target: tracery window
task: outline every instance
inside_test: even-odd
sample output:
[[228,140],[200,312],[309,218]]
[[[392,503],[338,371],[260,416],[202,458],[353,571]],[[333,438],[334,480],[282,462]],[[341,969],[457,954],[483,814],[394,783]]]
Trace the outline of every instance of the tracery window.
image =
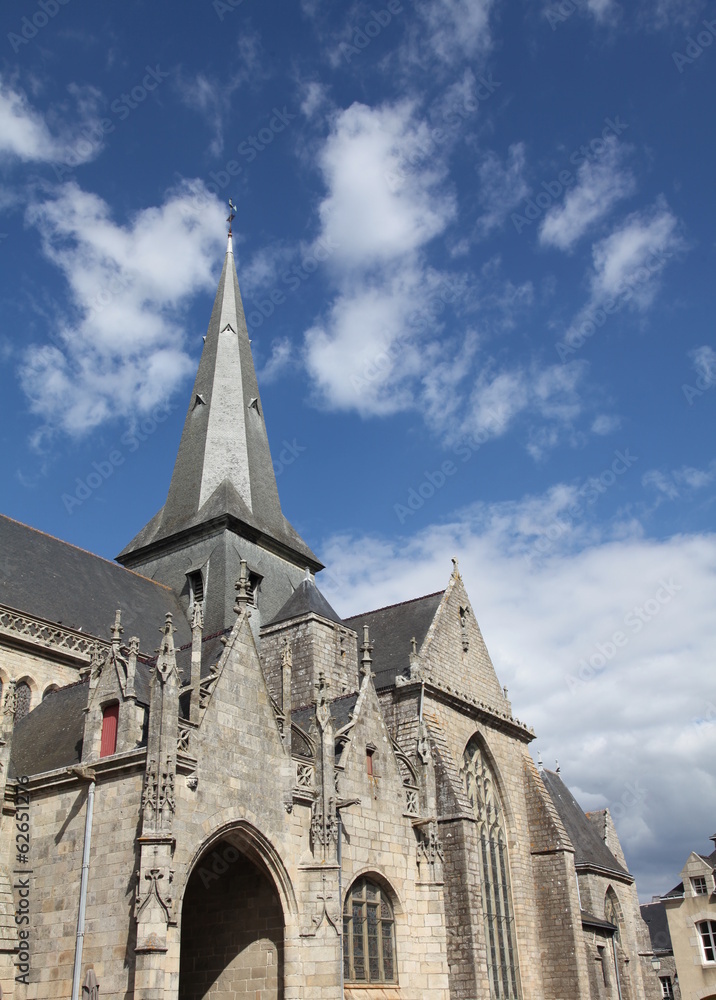
[[344,978],[347,983],[395,983],[397,979],[395,948],[394,916],[388,893],[378,885],[365,878],[361,878],[354,883],[347,895],[343,915],[343,944]]
[[477,822],[480,847],[480,870],[482,886],[483,915],[491,996],[494,1000],[519,1000],[520,995],[518,966],[506,839],[503,812],[496,783],[478,737],[474,737],[468,744],[463,755],[463,773],[467,793]]
[[15,719],[18,721],[28,715],[30,711],[31,697],[31,689],[29,685],[26,681],[20,681],[16,686],[16,708]]

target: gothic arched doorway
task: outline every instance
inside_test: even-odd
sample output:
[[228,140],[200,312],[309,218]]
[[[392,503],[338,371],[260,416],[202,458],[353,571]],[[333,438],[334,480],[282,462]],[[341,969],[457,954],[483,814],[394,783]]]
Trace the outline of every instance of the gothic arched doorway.
[[179,1000],[204,1000],[215,996],[254,995],[266,1000],[283,1000],[284,932],[283,912],[277,891],[267,872],[226,838],[211,846],[196,864],[187,884],[182,907]]

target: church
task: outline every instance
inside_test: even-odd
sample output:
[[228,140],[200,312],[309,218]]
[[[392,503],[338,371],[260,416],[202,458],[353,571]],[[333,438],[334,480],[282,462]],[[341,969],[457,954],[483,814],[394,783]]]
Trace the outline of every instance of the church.
[[320,591],[322,563],[282,513],[229,234],[228,246],[165,505],[111,562],[5,517],[0,517],[0,780],[4,789],[0,857],[0,996],[26,1000],[427,1000],[654,1000],[661,995],[634,883],[608,810],[584,814],[557,772],[535,765],[528,749],[535,732],[515,715],[493,666],[455,558],[432,594],[341,619]]

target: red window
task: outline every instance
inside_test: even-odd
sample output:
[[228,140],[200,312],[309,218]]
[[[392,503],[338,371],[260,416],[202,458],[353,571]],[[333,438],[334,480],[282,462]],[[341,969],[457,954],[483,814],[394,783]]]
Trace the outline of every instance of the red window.
[[367,774],[371,776],[374,774],[373,767],[373,758],[374,750],[371,748],[366,748],[366,766]]
[[100,757],[105,757],[116,753],[117,731],[119,705],[116,703],[103,708],[103,715],[100,752]]

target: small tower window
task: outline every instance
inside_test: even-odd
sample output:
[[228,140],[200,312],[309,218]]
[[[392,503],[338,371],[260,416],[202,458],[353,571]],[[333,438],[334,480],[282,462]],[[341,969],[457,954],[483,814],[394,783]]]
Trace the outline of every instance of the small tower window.
[[198,603],[202,603],[204,599],[204,581],[201,571],[197,570],[187,574],[190,591],[190,604]]
[[102,726],[100,752],[100,758],[112,755],[116,752],[117,734],[118,718],[119,706],[117,702],[106,706],[103,710],[102,717]]
[[260,587],[263,577],[257,573],[249,572],[249,582],[250,598],[249,605],[258,609],[259,603]]
[[374,762],[373,757],[374,759],[375,748],[368,746],[370,747],[366,747],[366,771],[368,775],[372,777],[374,774],[374,768],[373,766]]

